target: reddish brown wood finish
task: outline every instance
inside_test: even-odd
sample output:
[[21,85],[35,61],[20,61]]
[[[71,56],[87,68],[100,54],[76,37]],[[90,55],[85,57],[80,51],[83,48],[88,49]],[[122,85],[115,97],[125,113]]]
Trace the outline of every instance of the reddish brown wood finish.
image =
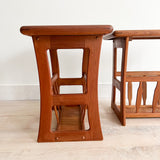
[[128,82],[128,97],[129,105],[131,105],[132,97],[132,82]]
[[[32,36],[35,50],[38,68],[40,85],[41,101],[40,123],[39,128],[38,142],[72,141],[91,140],[103,140],[101,129],[99,116],[98,103],[97,87],[98,75],[99,61],[102,38],[103,34],[107,34],[112,32],[112,26],[44,26],[28,26],[26,27],[21,27],[21,33],[27,35]],[[59,78],[59,67],[57,55],[57,49],[74,49],[79,48],[84,50],[83,57],[82,78]],[[59,89],[61,85],[83,85],[83,94],[60,94]],[[54,109],[56,115],[57,121],[57,131],[51,131],[52,109]],[[90,130],[84,130],[84,118],[87,108]],[[52,75],[50,75],[50,71],[47,56],[47,50],[49,50],[51,59],[52,67]],[[69,116],[71,118],[66,118]]]
[[[108,40],[113,40],[113,65],[112,96],[112,100],[111,105],[120,121],[121,121],[122,125],[126,125],[126,118],[135,117],[160,117],[160,108],[159,110],[160,98],[159,94],[160,92],[160,71],[141,71],[127,72],[127,63],[128,47],[129,41],[136,39],[160,39],[160,30],[118,30],[120,31],[115,31],[111,34],[107,35],[104,36],[103,39]],[[157,85],[154,92],[153,101],[152,105],[146,105],[147,93],[147,81],[157,81]],[[136,104],[134,105],[131,104],[132,96],[132,82],[139,82],[139,87],[137,91],[137,95]],[[122,48],[122,61],[121,72],[117,72],[117,48]],[[117,89],[120,90],[120,106],[117,106],[116,103],[115,96],[116,98],[116,94],[115,90]],[[128,82],[128,99],[129,105],[126,105],[126,92],[126,82]],[[116,78],[120,75],[121,79],[120,81]],[[143,105],[141,102],[143,98]]]
[[116,30],[118,31],[114,31],[113,34],[105,35],[103,39],[107,40],[108,39],[123,38],[128,37],[131,39],[129,40],[134,39],[160,39],[160,30]]
[[25,26],[21,27],[20,31],[24,34],[29,36],[46,35],[63,35],[61,36],[68,35],[101,35],[108,34],[112,32],[113,30],[112,26],[108,25],[86,25],[88,26],[82,25],[69,25],[67,26]]

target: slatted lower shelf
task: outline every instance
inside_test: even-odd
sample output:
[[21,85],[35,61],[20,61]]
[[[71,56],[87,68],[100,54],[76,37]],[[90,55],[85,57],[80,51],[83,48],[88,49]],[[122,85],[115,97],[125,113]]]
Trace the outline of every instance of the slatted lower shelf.
[[[138,113],[153,113],[152,110],[153,112],[153,108],[152,105],[141,105],[139,108],[139,109]],[[128,106],[126,106],[126,113],[136,113],[136,106],[132,105]],[[156,107],[155,110],[154,114],[155,113],[160,113],[160,107]]]
[[[132,105],[129,105],[125,107],[126,115],[127,118],[143,117],[151,117],[149,118],[153,117],[157,118],[155,117],[160,117],[160,105],[159,105],[156,107],[154,112],[153,113],[153,109],[152,105],[142,105],[139,107],[139,111],[137,113],[136,110],[136,106]],[[120,110],[120,106],[117,106],[118,110]]]
[[82,125],[81,120],[81,111],[79,106],[63,106],[62,105],[61,110],[59,114],[59,124],[57,126],[57,130],[60,131],[65,131],[70,130],[68,131],[75,130],[82,130],[83,123]]

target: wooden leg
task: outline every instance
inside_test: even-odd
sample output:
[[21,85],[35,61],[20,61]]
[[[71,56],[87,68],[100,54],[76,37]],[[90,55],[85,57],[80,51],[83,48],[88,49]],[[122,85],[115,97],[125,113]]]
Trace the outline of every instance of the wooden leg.
[[122,57],[121,72],[121,85],[120,100],[120,106],[121,118],[121,122],[124,127],[126,124],[126,113],[125,109],[126,101],[126,77],[127,63],[128,49],[129,37],[127,37],[127,39],[126,37],[124,41],[123,39],[123,50]]
[[113,110],[115,108],[113,108],[115,104],[116,92],[116,88],[114,84],[114,79],[116,78],[117,64],[117,48],[113,46],[113,68],[112,83],[112,93],[111,106]]
[[90,49],[89,57],[88,74],[87,81],[88,91],[87,89],[88,95],[88,116],[90,128],[90,130],[89,130],[91,138],[95,140],[101,140],[103,139],[100,122],[98,104],[98,75],[99,61],[101,45],[102,38],[101,36],[95,37],[94,36],[87,41],[86,42],[85,46]]
[[48,91],[52,91],[51,79],[48,61],[47,52],[49,42],[49,38],[47,37],[33,37],[33,41],[36,55],[38,70],[39,74],[40,90],[40,97],[41,101],[40,104],[41,105],[40,112],[40,120],[39,127],[38,142],[50,141],[51,136],[52,137],[51,133],[51,129],[52,111],[52,100],[51,93]]
[[[126,126],[126,121],[125,104],[126,106],[125,102],[126,86],[126,74],[127,64],[128,46],[129,39],[128,37],[126,38],[120,38],[114,39],[113,44],[113,52],[114,50],[113,57],[113,70],[112,87],[112,96],[111,105],[113,109],[118,117],[122,125]],[[122,48],[122,54],[121,71],[121,81],[119,81],[116,77],[118,72],[117,71],[117,48]],[[116,88],[120,90],[120,110],[115,103],[116,92]]]

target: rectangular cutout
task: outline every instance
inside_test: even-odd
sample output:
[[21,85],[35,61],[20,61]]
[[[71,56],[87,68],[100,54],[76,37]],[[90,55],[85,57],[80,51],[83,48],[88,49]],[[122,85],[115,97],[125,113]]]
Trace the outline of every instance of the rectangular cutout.
[[120,72],[121,72],[121,68],[122,58],[122,53],[123,49],[121,48],[117,48],[117,71]]
[[[116,71],[118,72],[121,72],[122,60],[122,53],[123,49],[121,48],[117,48],[117,63],[116,61],[117,65]],[[121,80],[121,76],[117,76],[117,78],[120,82]]]
[[70,86],[67,85],[65,86],[60,86],[60,94],[72,94],[79,93],[83,93],[83,89],[82,85],[68,85]]
[[60,70],[60,78],[81,78],[82,76],[82,65],[83,53],[83,49],[59,49],[57,50],[58,56],[58,58]]

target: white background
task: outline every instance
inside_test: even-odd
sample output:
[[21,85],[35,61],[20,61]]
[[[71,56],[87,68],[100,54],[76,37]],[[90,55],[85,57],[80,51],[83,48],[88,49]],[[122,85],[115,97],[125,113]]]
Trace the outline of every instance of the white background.
[[[160,0],[154,0],[97,0],[44,0],[0,0],[0,74],[0,99],[15,99],[36,98],[40,91],[36,87],[38,84],[38,75],[34,51],[31,38],[20,34],[19,28],[23,25],[84,25],[91,24],[89,25],[108,24],[113,25],[115,30],[122,29],[160,29]],[[160,41],[148,41],[134,41],[130,43],[128,62],[128,70],[160,70]],[[112,41],[103,41],[102,46],[100,63],[99,74],[99,85],[109,86],[111,85],[112,67]],[[64,66],[68,66],[68,64],[74,65],[74,73],[82,66],[74,64],[74,57],[71,56],[70,62],[66,61],[64,56],[62,61]],[[73,73],[72,69],[67,73]],[[107,90],[103,92],[106,94]]]

